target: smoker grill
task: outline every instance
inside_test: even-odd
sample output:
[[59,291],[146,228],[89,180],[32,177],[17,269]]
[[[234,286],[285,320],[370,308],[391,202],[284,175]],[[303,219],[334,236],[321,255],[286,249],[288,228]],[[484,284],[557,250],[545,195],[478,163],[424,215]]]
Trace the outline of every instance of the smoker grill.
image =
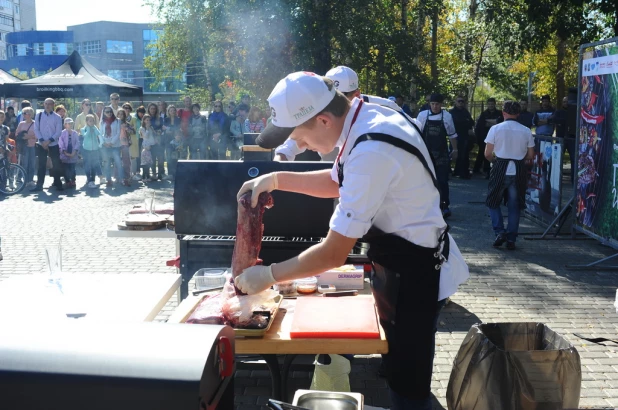
[[[230,267],[235,240],[237,214],[237,204],[236,195],[243,182],[263,174],[278,171],[289,171],[300,172],[330,169],[333,163],[319,162],[284,162],[194,161],[179,161],[174,191],[175,230],[179,240],[180,256],[180,272],[183,278],[181,289],[182,299],[188,295],[188,282],[196,271],[201,268]],[[316,198],[293,193],[274,191],[274,207],[264,213],[264,235],[260,256],[265,265],[280,262],[295,256],[323,239],[329,230],[329,221],[334,208],[334,199]]]

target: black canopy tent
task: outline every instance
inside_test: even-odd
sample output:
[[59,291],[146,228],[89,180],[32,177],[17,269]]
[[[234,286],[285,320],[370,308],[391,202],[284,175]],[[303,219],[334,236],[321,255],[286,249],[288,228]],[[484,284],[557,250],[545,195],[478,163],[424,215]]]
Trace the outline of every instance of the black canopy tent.
[[21,98],[73,98],[93,96],[106,96],[116,92],[122,97],[143,97],[142,87],[122,82],[105,75],[80,56],[75,50],[62,65],[50,72],[35,78],[15,83],[5,83],[3,87],[3,95]]

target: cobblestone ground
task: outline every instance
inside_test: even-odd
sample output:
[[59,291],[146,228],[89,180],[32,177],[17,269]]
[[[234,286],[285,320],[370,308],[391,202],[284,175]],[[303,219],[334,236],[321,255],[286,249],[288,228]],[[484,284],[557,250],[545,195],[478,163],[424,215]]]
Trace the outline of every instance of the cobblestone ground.
[[[469,327],[476,322],[505,322],[536,321],[546,323],[573,343],[581,354],[583,379],[580,408],[618,408],[618,347],[597,345],[577,338],[572,333],[580,333],[587,336],[617,338],[618,317],[613,306],[618,280],[618,271],[570,271],[564,265],[587,263],[613,254],[614,250],[603,246],[593,240],[528,241],[520,237],[517,251],[491,248],[493,237],[488,215],[482,203],[486,186],[484,178],[465,181],[454,179],[451,185],[453,204],[452,231],[470,267],[471,277],[459,290],[440,316],[432,391],[436,398],[435,408],[446,408],[445,397],[452,361]],[[73,272],[96,272],[114,274],[128,274],[140,272],[175,273],[164,264],[175,255],[174,239],[119,239],[106,237],[106,230],[121,219],[129,208],[143,201],[153,186],[161,203],[171,201],[171,184],[159,181],[148,188],[142,187],[103,189],[90,193],[80,190],[58,194],[48,189],[38,195],[20,195],[0,199],[0,232],[5,261],[0,262],[0,277],[44,272],[44,245],[56,242],[62,232],[65,236],[65,270]],[[377,376],[378,358],[358,357],[354,362],[350,379],[353,390],[365,394],[367,404],[385,407],[390,405],[384,380]],[[258,367],[242,367],[236,375],[237,409],[262,408],[271,390],[268,372]],[[292,375],[290,390],[309,387],[311,376],[309,369],[299,367]],[[544,229],[522,219],[521,232],[526,233],[539,232]],[[157,320],[163,321],[176,304],[170,302]],[[298,363],[309,363],[311,358],[303,357]],[[84,177],[78,177],[78,186],[84,185]]]

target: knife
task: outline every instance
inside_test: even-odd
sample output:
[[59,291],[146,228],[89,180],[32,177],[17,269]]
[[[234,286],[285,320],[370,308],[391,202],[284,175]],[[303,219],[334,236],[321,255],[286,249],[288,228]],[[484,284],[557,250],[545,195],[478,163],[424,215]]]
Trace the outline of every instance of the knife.
[[355,290],[348,290],[346,291],[338,291],[325,293],[324,292],[323,297],[334,297],[353,296],[357,296],[359,291]]

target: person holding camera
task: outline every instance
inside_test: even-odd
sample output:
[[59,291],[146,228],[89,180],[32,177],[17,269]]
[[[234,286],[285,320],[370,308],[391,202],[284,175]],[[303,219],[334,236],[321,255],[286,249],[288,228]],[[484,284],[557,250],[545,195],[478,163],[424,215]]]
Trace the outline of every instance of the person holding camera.
[[36,169],[36,157],[35,144],[37,139],[34,130],[34,110],[30,107],[24,107],[21,114],[23,120],[18,125],[16,129],[16,143],[20,146],[19,150],[21,157],[21,164],[26,172],[26,182],[27,186],[32,187],[34,186],[34,176]]

